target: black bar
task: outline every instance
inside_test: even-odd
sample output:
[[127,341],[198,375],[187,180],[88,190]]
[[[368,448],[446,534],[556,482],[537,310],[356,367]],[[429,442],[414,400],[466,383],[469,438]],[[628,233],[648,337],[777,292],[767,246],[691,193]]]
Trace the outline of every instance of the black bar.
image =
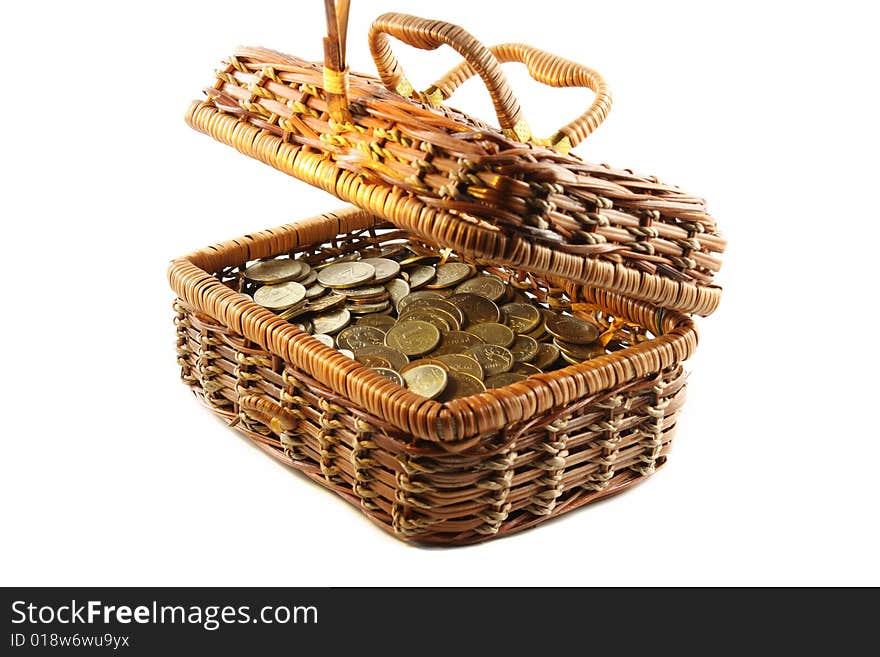
[[[713,655],[718,644],[756,651],[755,636],[761,640],[759,653],[772,646],[787,649],[806,640],[813,649],[822,646],[824,633],[834,632],[828,647],[836,655],[873,627],[877,617],[873,594],[862,596],[839,590],[597,589],[305,588],[9,588],[1,590],[5,633],[0,640],[0,654],[159,654],[163,652],[223,650],[241,654],[305,654],[306,650],[319,650],[322,657],[353,650],[365,655],[430,654],[441,648],[454,655],[495,654],[503,645],[539,656],[571,645],[578,652],[594,652],[602,642],[615,649],[642,647],[641,653],[676,637],[676,647],[691,645]],[[861,597],[871,598],[872,603],[860,604]]]

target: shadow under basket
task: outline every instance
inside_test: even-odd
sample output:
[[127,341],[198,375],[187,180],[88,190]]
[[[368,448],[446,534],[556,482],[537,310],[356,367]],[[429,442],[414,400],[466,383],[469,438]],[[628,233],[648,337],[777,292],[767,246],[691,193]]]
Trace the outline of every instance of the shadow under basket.
[[289,253],[314,265],[350,252],[408,237],[427,248],[440,249],[362,210],[351,208],[225,242],[173,261],[168,274],[176,299],[177,352],[183,380],[207,406],[277,460],[302,472],[360,508],[366,516],[397,537],[421,543],[453,545],[474,543],[522,530],[583,505],[617,493],[651,475],[665,463],[684,396],[685,377],[681,363],[695,350],[697,338],[693,322],[685,315],[561,279],[543,278],[482,262],[472,263],[500,276],[544,306],[626,328],[633,344],[605,356],[527,378],[519,383],[442,403],[413,394],[320,342],[237,291],[247,262]]

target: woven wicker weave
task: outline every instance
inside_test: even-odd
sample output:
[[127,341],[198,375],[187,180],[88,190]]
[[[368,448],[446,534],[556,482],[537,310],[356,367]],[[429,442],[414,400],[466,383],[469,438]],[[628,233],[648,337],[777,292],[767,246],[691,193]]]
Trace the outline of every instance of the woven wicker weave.
[[[327,1],[329,30],[323,66],[264,49],[241,49],[219,72],[206,101],[193,103],[186,118],[194,128],[358,206],[219,244],[174,261],[168,274],[175,293],[178,359],[183,379],[207,405],[273,456],[333,490],[398,537],[430,544],[466,544],[514,532],[629,487],[664,464],[684,395],[685,380],[681,363],[696,349],[696,331],[687,313],[707,314],[716,307],[721,290],[711,283],[724,244],[701,201],[648,177],[585,162],[564,152],[589,134],[606,115],[611,101],[601,77],[587,68],[516,43],[488,49],[456,26],[393,14],[379,18],[369,37],[382,80],[348,73],[343,56],[347,3]],[[257,259],[289,254],[313,263],[404,237],[432,250],[449,249],[534,296],[541,303],[605,324],[626,325],[633,347],[473,396],[442,403],[415,395],[318,341],[237,292],[244,266]],[[533,139],[498,62],[523,61],[537,80],[556,86],[589,86],[597,95],[587,112],[546,140]],[[423,93],[414,93],[388,47],[388,33],[422,49],[451,44],[467,59]],[[439,104],[474,73],[483,76],[497,110],[501,131]]]
[[[328,191],[419,236],[450,247],[477,261],[511,265],[544,275],[558,275],[686,313],[708,314],[716,308],[721,290],[711,283],[725,245],[701,200],[653,179],[603,165],[595,165],[563,152],[580,141],[603,120],[610,106],[610,96],[600,76],[590,69],[527,46],[509,43],[489,50],[457,25],[388,13],[377,20],[370,33],[370,43],[382,80],[348,73],[339,41],[345,27],[333,28],[324,48],[328,54],[324,66],[262,48],[241,48],[218,71],[205,101],[194,102],[186,116],[191,126],[252,157]],[[523,61],[534,78],[554,86],[588,86],[596,92],[596,99],[584,115],[545,140],[533,140],[498,61]],[[389,48],[388,33],[422,49],[451,44],[467,59],[423,93],[414,93]],[[476,70],[483,77],[498,112],[501,131],[439,104]]]

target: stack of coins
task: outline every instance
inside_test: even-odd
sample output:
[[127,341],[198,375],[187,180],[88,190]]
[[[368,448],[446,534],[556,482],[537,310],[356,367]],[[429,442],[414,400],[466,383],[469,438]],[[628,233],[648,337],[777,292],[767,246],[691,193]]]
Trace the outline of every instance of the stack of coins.
[[621,331],[600,319],[590,320],[551,310],[498,276],[444,254],[429,252],[421,245],[405,243],[382,247],[371,247],[322,263],[317,255],[310,255],[311,265],[302,260],[282,258],[257,262],[244,269],[242,291],[251,294],[255,302],[278,314],[321,342],[370,368],[383,377],[424,397],[447,401],[520,382],[530,376],[594,358],[614,349],[628,346],[644,336],[628,329]]

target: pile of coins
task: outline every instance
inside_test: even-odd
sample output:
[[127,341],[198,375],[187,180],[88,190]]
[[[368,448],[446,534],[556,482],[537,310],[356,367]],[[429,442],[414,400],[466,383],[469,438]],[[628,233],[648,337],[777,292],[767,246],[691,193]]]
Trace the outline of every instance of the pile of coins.
[[447,259],[406,243],[379,248],[374,247],[312,266],[302,260],[287,258],[259,261],[245,269],[241,289],[252,294],[254,301],[311,334],[315,339],[376,371],[379,375],[424,397],[446,401],[519,382],[531,375],[574,364],[606,353],[607,339],[599,340],[603,330],[593,322],[550,310],[494,274],[477,271],[471,264]]

